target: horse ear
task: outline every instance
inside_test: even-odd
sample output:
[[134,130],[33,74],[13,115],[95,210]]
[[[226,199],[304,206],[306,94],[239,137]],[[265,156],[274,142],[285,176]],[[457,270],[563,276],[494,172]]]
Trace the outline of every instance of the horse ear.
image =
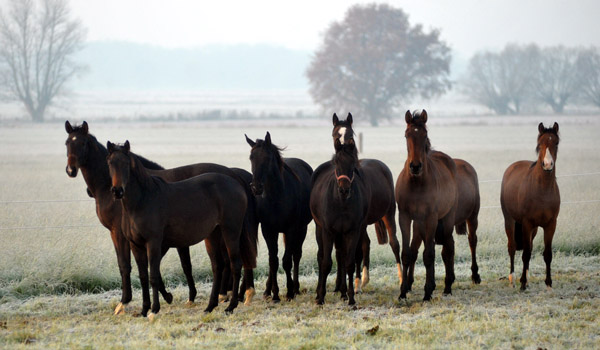
[[72,126],[68,120],[65,123],[65,128],[66,132],[70,134],[70,133],[74,131],[73,130]]
[[541,121],[538,126],[538,130],[541,135],[543,133],[545,129],[543,124]]
[[107,149],[110,155],[114,150],[114,147],[115,145],[109,141],[107,141]]
[[425,109],[424,108],[421,112],[420,117],[422,120],[424,125],[427,121],[427,113]]
[[88,134],[88,125],[86,121],[83,121],[82,128],[82,130],[84,134]]
[[353,118],[351,114],[351,113],[348,113],[348,115],[346,119],[346,123],[347,121],[351,126],[353,122]]
[[332,118],[333,124],[333,126],[337,126],[339,124],[339,120],[336,114],[337,113],[334,113]]
[[125,151],[125,153],[128,153],[130,150],[130,144],[128,140],[127,139],[123,147]]
[[405,120],[407,124],[410,124],[412,120],[412,115],[410,111],[411,110],[407,110],[405,114]]
[[244,133],[246,140],[246,142],[252,147],[254,147],[256,144],[257,143],[248,138],[249,137],[245,134]]
[[553,129],[555,133],[558,133],[559,129],[559,126],[557,122],[555,122],[553,126]]
[[265,136],[265,142],[267,145],[271,145],[271,137],[269,132],[267,131],[266,135]]

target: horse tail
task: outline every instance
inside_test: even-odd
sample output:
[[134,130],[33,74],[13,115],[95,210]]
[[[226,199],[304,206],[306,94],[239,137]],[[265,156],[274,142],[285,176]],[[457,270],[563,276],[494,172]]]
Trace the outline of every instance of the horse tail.
[[381,219],[376,222],[375,223],[376,234],[378,241],[379,244],[382,245],[388,243],[388,236],[386,227],[384,221]]
[[463,222],[456,225],[455,226],[456,233],[459,235],[466,235],[467,232],[466,221]]
[[515,240],[516,250],[523,250],[523,235],[522,224],[518,222],[515,222],[515,227],[514,234]]
[[253,239],[252,230],[248,218],[248,213],[246,213],[243,224],[240,239],[240,253],[244,269],[252,269],[256,268],[257,246],[258,239]]

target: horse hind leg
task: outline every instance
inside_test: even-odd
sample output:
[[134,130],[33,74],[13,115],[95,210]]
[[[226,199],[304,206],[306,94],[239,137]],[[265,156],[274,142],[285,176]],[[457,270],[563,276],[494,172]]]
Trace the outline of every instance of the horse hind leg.
[[552,242],[555,231],[556,225],[556,218],[548,226],[544,228],[544,251],[543,253],[546,266],[546,276],[545,283],[548,290],[552,289],[551,267],[552,257]]
[[522,230],[523,238],[523,252],[522,256],[523,264],[523,270],[522,275],[520,280],[521,284],[521,290],[525,290],[527,287],[528,278],[527,277],[532,251],[532,235],[535,228],[527,222],[523,222]]
[[471,276],[473,283],[477,284],[481,284],[481,278],[478,272],[479,268],[478,267],[476,255],[477,244],[478,240],[476,232],[478,227],[478,220],[476,216],[468,220],[467,219],[468,231],[468,239],[471,253],[472,261],[471,270],[473,275]]
[[293,256],[294,268],[293,272],[294,288],[294,295],[300,295],[299,275],[299,271],[300,263],[302,255],[302,247],[306,237],[307,231],[307,226],[305,226],[299,230],[299,234],[296,241],[296,244],[293,251]]
[[515,232],[516,222],[511,218],[505,215],[505,230],[507,237],[508,242],[507,245],[510,263],[510,272],[508,277],[510,286],[515,287],[514,266],[514,261],[516,249],[517,248],[515,240]]
[[284,233],[284,254],[282,260],[282,265],[286,275],[286,283],[287,289],[286,300],[290,301],[294,298],[294,294],[293,290],[294,282],[292,278],[293,258],[292,252],[295,244],[295,240],[294,233]]
[[442,252],[442,258],[444,262],[446,272],[445,281],[445,285],[444,294],[448,295],[452,295],[452,285],[455,280],[454,266],[455,248],[455,244],[453,236],[453,228],[454,213],[443,219],[442,226],[444,237]]
[[266,299],[272,296],[272,301],[276,303],[280,301],[279,294],[279,289],[277,281],[277,273],[279,265],[278,254],[278,232],[268,231],[267,232],[263,231],[263,235],[267,244],[269,257],[269,275],[267,280],[266,287],[263,297]]
[[184,248],[177,248],[180,259],[181,265],[187,281],[189,292],[188,301],[185,303],[188,305],[193,305],[197,292],[192,272],[192,267],[189,246]]
[[396,262],[397,271],[398,275],[399,285],[402,285],[403,278],[402,275],[402,270],[400,254],[400,244],[397,238],[397,232],[394,219],[395,209],[395,205],[391,213],[391,217],[389,214],[382,218],[387,228],[389,239],[389,243],[395,258]]

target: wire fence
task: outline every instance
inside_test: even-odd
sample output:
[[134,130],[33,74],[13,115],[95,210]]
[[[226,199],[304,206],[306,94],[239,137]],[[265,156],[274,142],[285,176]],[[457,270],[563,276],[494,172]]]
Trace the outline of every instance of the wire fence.
[[[68,225],[46,226],[32,226],[10,227],[0,227],[0,231],[21,230],[46,229],[84,228],[87,227],[100,227],[98,222],[97,224],[80,224]],[[66,199],[62,200],[24,200],[4,201],[0,201],[0,204],[29,204],[52,203],[88,202],[94,202],[94,199]],[[579,173],[573,174],[557,175],[556,178],[578,177],[587,176],[600,175],[600,172],[590,172],[588,173]],[[561,201],[561,205],[568,204],[580,204],[599,203],[600,199],[594,199],[590,200],[568,201]],[[490,183],[501,182],[501,179],[480,180],[479,183]],[[480,209],[497,209],[502,207],[499,205],[492,206],[481,206]]]

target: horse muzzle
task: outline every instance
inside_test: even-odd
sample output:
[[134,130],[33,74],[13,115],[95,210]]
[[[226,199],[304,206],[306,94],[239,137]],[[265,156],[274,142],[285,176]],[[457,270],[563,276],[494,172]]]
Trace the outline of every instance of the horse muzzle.
[[115,186],[111,187],[111,191],[115,199],[119,200],[123,198],[124,192],[124,191],[123,187],[113,187]]
[[74,178],[76,177],[78,172],[78,168],[76,167],[70,166],[72,165],[67,165],[66,168],[66,172],[68,176]]
[[422,173],[423,168],[423,164],[421,163],[417,164],[413,164],[412,161],[409,165],[411,175],[416,176],[420,176]]

